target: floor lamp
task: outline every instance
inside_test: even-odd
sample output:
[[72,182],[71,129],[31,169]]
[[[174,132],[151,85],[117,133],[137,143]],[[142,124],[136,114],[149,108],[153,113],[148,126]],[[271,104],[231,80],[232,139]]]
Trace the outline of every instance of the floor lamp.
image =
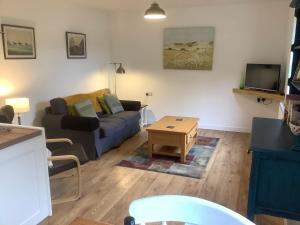
[[115,85],[115,95],[117,95],[117,74],[125,74],[125,70],[122,65],[122,63],[109,63],[113,65],[114,65],[115,73],[115,83],[114,81]]

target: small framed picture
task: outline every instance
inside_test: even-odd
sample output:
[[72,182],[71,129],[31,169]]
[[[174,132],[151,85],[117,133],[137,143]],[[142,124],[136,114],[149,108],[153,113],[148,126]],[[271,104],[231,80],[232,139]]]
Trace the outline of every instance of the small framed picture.
[[80,59],[85,58],[87,57],[86,50],[86,35],[81,33],[67,32],[66,31],[66,35],[67,53],[67,58],[70,59]]
[[34,28],[32,27],[28,27],[12,25],[2,24],[1,27],[3,38],[2,37],[3,42],[4,58],[7,59],[35,59],[36,57],[35,35]]

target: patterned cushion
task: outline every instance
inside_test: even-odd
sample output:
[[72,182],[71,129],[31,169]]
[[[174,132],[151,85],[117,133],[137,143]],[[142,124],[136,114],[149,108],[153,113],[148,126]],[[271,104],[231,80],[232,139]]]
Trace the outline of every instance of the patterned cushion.
[[90,93],[87,93],[88,96],[91,101],[96,112],[102,112],[103,109],[101,107],[97,99],[98,96],[104,96],[106,94],[110,94],[110,93],[109,89],[100,89],[102,90],[98,90]]
[[88,99],[86,100],[85,100],[75,104],[74,106],[77,112],[80,116],[87,117],[96,117],[97,119],[97,115],[92,105],[92,102]]
[[105,95],[104,98],[106,103],[110,109],[112,113],[112,114],[116,114],[116,113],[124,111],[124,109],[121,104],[117,97],[113,95]]
[[111,110],[110,109],[105,101],[104,96],[97,96],[97,99],[101,107],[106,114],[112,114]]

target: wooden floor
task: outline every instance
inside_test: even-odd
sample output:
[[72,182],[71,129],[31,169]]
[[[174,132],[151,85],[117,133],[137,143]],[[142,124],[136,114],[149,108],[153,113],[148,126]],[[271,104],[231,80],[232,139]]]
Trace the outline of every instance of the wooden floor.
[[[203,179],[197,179],[140,170],[113,166],[146,141],[146,134],[144,131],[132,138],[128,140],[119,148],[111,151],[103,155],[100,160],[90,162],[82,166],[83,184],[83,194],[81,199],[75,202],[68,203],[57,205],[53,207],[53,216],[44,221],[41,225],[67,225],[77,217],[82,217],[98,221],[103,221],[114,224],[119,225],[123,224],[123,219],[128,213],[128,206],[132,200],[146,196],[164,194],[177,194],[195,196],[202,198],[221,204],[242,214],[245,215],[247,204],[248,181],[250,171],[251,157],[247,153],[247,148],[249,145],[249,134],[207,130],[199,130],[200,135],[220,138],[215,157],[211,167]],[[71,171],[60,175],[70,176],[62,180],[60,179],[51,179],[52,196],[57,196],[74,192],[75,182],[74,177],[71,177]],[[283,221],[277,218],[262,216],[258,216],[256,223],[260,225],[282,225]]]

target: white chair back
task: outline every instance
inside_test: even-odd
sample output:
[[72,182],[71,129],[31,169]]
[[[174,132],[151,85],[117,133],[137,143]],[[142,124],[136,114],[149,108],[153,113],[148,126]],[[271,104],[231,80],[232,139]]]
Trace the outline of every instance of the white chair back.
[[129,207],[129,212],[130,216],[134,217],[136,224],[144,224],[154,222],[161,222],[165,225],[167,221],[182,222],[187,224],[206,225],[254,225],[254,223],[237,213],[218,204],[198,198],[188,196],[176,195],[162,195],[158,196],[152,196],[136,200],[131,203]]

